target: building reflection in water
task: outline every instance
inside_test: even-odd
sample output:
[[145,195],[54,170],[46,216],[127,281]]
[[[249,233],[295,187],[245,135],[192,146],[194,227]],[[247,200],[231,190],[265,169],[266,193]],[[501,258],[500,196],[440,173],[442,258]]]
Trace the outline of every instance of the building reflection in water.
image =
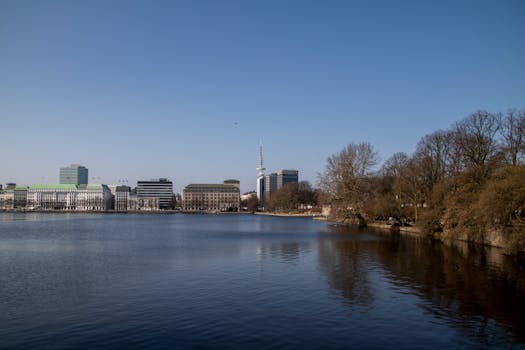
[[466,336],[488,339],[494,334],[493,327],[501,327],[514,336],[516,342],[521,343],[525,342],[525,271],[524,264],[515,257],[504,256],[499,249],[484,247],[474,247],[464,243],[444,244],[425,238],[404,237],[382,233],[378,233],[377,239],[358,239],[363,233],[350,232],[348,228],[334,228],[337,237],[321,238],[318,243],[319,261],[320,270],[326,274],[329,286],[340,292],[350,304],[368,305],[374,302],[374,290],[371,286],[371,272],[377,266],[393,285],[402,286],[429,303],[427,309],[438,317],[445,319],[456,329]]

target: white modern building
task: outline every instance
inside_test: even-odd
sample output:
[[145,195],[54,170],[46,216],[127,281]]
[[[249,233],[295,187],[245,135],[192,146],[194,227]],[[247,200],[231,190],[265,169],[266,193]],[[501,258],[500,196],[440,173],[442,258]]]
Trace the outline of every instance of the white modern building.
[[157,198],[159,203],[159,208],[164,210],[168,209],[173,209],[174,205],[173,182],[165,178],[161,178],[157,180],[143,181],[137,181],[136,192],[138,199],[146,199],[153,198]]

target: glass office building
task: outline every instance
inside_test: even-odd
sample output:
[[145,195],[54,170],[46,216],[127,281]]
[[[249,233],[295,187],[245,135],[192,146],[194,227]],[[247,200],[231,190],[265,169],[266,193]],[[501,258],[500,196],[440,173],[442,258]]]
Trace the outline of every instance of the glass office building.
[[269,201],[273,193],[280,189],[283,185],[295,183],[296,185],[298,182],[298,176],[299,170],[281,170],[276,173],[272,173],[264,176],[264,199],[267,203]]
[[85,185],[88,184],[88,170],[86,167],[76,164],[72,164],[71,166],[65,167],[60,168],[59,183],[62,184]]
[[284,185],[288,183],[293,183],[297,184],[298,182],[298,175],[299,171],[297,170],[281,170],[277,172],[277,187],[278,189],[282,187]]
[[173,209],[174,205],[173,183],[165,178],[161,178],[157,180],[143,181],[137,181],[136,193],[139,200],[142,198],[159,198],[159,208],[164,210],[168,209]]

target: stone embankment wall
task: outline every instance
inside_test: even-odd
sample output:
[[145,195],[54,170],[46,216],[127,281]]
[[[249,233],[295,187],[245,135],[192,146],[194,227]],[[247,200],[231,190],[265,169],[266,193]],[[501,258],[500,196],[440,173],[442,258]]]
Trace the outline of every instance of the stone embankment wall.
[[[400,226],[384,221],[367,222],[367,226],[373,228],[391,232],[398,232],[402,234],[416,236],[430,235],[434,238],[448,244],[455,241],[471,243],[501,248],[503,253],[508,254],[514,254],[520,252],[525,252],[525,232],[515,229],[503,228],[491,228],[487,229],[483,232],[474,235],[467,230],[455,229],[454,230],[448,229],[441,233],[437,233],[433,234],[425,231],[422,227],[416,226]],[[349,222],[334,220],[342,224],[357,224]]]
[[465,230],[458,229],[448,230],[447,229],[442,233],[435,236],[444,241],[456,240],[502,248],[506,254],[514,254],[520,252],[525,252],[525,231],[514,228],[505,227],[501,228],[488,228],[480,232],[474,234]]
[[367,225],[370,227],[411,235],[432,235],[434,238],[444,242],[459,241],[501,248],[505,254],[514,254],[520,252],[525,252],[525,233],[518,230],[495,228],[489,228],[477,234],[470,233],[466,230],[457,229],[453,230],[445,230],[445,232],[432,234],[424,231],[421,227],[415,226],[395,226],[388,223],[380,222],[372,222]]

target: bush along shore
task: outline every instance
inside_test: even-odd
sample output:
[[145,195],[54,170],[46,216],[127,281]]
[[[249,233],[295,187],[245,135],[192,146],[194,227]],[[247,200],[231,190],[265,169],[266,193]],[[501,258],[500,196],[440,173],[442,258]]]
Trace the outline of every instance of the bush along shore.
[[525,111],[510,110],[505,113],[493,113],[478,111],[455,123],[448,130],[440,130],[424,136],[419,142],[413,154],[395,153],[379,167],[378,154],[370,143],[351,143],[338,153],[328,158],[325,171],[320,176],[318,197],[321,204],[330,209],[329,218],[343,224],[367,225],[413,233],[429,234],[440,240],[458,240],[504,248],[507,253],[524,252],[525,248]]

